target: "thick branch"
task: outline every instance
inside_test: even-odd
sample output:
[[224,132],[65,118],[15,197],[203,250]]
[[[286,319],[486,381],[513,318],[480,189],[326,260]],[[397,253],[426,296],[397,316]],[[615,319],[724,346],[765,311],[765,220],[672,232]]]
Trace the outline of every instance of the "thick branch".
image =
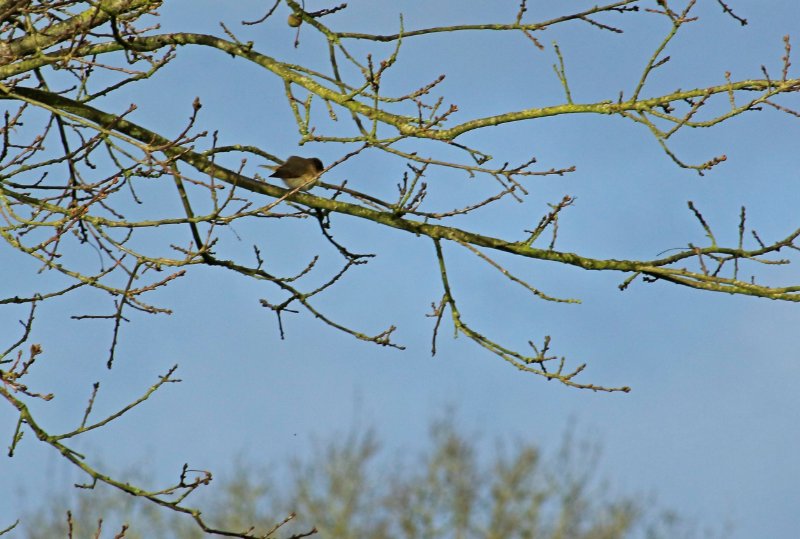
[[[718,94],[728,95],[734,91],[763,92],[768,96],[800,91],[800,79],[775,80],[763,79],[749,79],[710,87],[679,91],[655,97],[614,102],[608,101],[593,103],[570,103],[546,107],[527,109],[470,120],[446,129],[439,129],[418,125],[415,119],[407,116],[394,114],[354,99],[352,94],[332,90],[286,64],[252,50],[249,46],[225,40],[211,35],[188,33],[176,33],[150,37],[132,38],[129,44],[138,51],[153,51],[164,47],[176,45],[204,45],[246,59],[268,69],[286,81],[296,84],[326,100],[337,104],[357,114],[394,127],[404,136],[446,141],[450,141],[470,131],[503,124],[567,114],[589,113],[610,115],[634,113],[652,113],[664,118],[663,109],[673,103],[696,99],[705,99]],[[0,68],[0,79],[19,74],[45,62],[44,58]],[[83,53],[106,53],[125,49],[121,43],[106,43],[87,47]],[[61,55],[50,56],[52,64],[62,59]]]
[[123,14],[142,9],[151,9],[160,5],[162,0],[102,0],[83,12],[69,19],[46,28],[46,31],[28,33],[23,37],[8,43],[0,43],[0,63],[4,64],[10,61],[41,51],[58,43],[69,40],[74,40],[77,35],[83,34],[94,28],[103,24],[112,18]]
[[[573,253],[532,247],[527,241],[511,241],[452,227],[407,219],[390,211],[381,211],[351,203],[319,197],[303,192],[291,194],[292,201],[311,207],[357,217],[433,239],[444,239],[502,251],[529,258],[568,264],[590,270],[607,270],[636,273],[670,281],[693,288],[800,302],[800,286],[773,288],[734,279],[728,279],[668,266],[680,261],[701,255],[724,255],[747,259],[778,251],[783,247],[791,246],[800,233],[800,228],[777,243],[752,251],[713,246],[704,248],[687,249],[669,257],[647,261],[589,258]],[[121,133],[147,145],[150,151],[159,151],[190,164],[199,171],[239,188],[276,198],[285,197],[289,191],[236,173],[218,165],[197,153],[177,145],[164,137],[126,120],[64,97],[33,89],[17,87],[13,93],[0,93],[0,99],[21,99],[54,111],[74,115],[93,122],[98,130],[111,134]]]

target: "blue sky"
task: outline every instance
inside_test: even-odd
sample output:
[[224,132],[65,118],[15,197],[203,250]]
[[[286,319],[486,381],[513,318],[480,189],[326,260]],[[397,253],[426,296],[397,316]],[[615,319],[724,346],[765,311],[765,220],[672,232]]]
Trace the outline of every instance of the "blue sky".
[[[54,403],[32,405],[51,431],[69,430],[79,423],[93,381],[102,381],[96,418],[136,398],[175,362],[183,383],[164,388],[151,401],[100,432],[80,439],[74,448],[100,458],[113,471],[137,462],[165,481],[175,478],[182,464],[223,472],[237,453],[271,461],[311,451],[314,437],[332,437],[358,423],[374,426],[390,448],[415,449],[423,443],[430,421],[451,406],[468,431],[555,448],[568,423],[603,446],[602,472],[619,491],[655,493],[660,504],[709,526],[731,523],[733,539],[792,537],[800,525],[798,510],[797,343],[798,305],[693,291],[662,283],[637,283],[622,293],[616,287],[626,276],[593,272],[499,255],[497,259],[548,294],[582,299],[582,305],[549,304],[527,296],[481,262],[449,244],[444,247],[463,316],[480,330],[516,347],[551,334],[555,353],[588,365],[582,381],[633,387],[631,394],[594,394],[525,375],[446,329],[440,333],[437,357],[430,358],[431,320],[424,316],[441,294],[431,242],[350,218],[333,217],[334,232],[351,250],[379,254],[320,299],[321,306],[369,334],[394,324],[405,351],[378,348],[333,331],[306,315],[287,316],[285,341],[280,340],[274,317],[258,305],[259,298],[276,298],[274,289],[217,269],[196,268],[155,297],[175,314],[149,318],[132,312],[112,372],[104,368],[110,336],[108,323],[69,320],[70,313],[110,310],[109,299],[98,293],[63,298],[41,311],[32,340],[44,344],[46,354],[27,384],[58,394]],[[739,206],[747,205],[749,223],[765,239],[778,239],[798,227],[800,121],[767,109],[713,128],[681,133],[672,146],[684,159],[699,163],[724,152],[729,160],[703,177],[674,165],[644,128],[617,117],[570,116],[508,125],[467,135],[462,142],[482,147],[500,163],[538,156],[541,168],[577,166],[575,174],[531,179],[524,205],[507,201],[462,223],[466,228],[517,237],[566,193],[577,197],[576,205],[563,213],[557,248],[599,258],[655,258],[662,250],[704,241],[703,232],[685,205],[692,199],[715,229],[719,243],[736,244]],[[575,102],[615,99],[622,88],[629,95],[641,69],[668,28],[659,16],[643,14],[603,20],[626,30],[621,36],[572,22],[538,35],[547,50],[539,52],[522,35],[465,33],[408,39],[385,85],[405,92],[446,73],[440,93],[459,106],[457,121],[522,108],[563,103],[563,93],[553,73],[553,40],[561,46]],[[177,135],[191,112],[192,98],[201,97],[200,129],[219,130],[221,144],[254,144],[276,155],[318,154],[327,165],[349,149],[329,144],[301,147],[277,77],[215,51],[182,49],[165,71],[97,105],[111,112],[138,103],[132,120],[157,131]],[[762,3],[740,1],[730,4],[751,23],[743,29],[709,1],[666,51],[672,58],[644,89],[643,96],[723,82],[725,70],[735,79],[759,77],[762,63],[777,77],[785,34],[798,35],[800,6],[790,1]],[[304,28],[298,50],[281,11],[268,25],[241,28],[237,22],[262,15],[263,2],[196,2],[190,14],[179,1],[162,8],[164,29],[218,33],[220,19],[261,52],[285,61],[325,68],[326,51],[314,34]],[[515,2],[359,2],[326,20],[335,29],[384,33],[395,32],[402,11],[407,29],[443,24],[514,20]],[[266,223],[262,220],[236,225],[236,234],[222,231],[220,251],[246,255],[257,242],[275,273],[299,271],[319,246],[315,223]],[[27,437],[13,458],[0,460],[2,483],[25,488],[25,497],[0,497],[0,527],[37,499],[40,489],[59,489],[82,478],[57,455]],[[331,173],[368,192],[390,194],[406,163],[373,151]],[[2,297],[57,287],[29,261],[2,245]],[[477,199],[483,186],[453,174],[428,176],[435,201]],[[770,283],[797,284],[797,267],[746,267]],[[155,187],[142,193],[149,205],[179,215],[178,201]],[[530,2],[529,21],[556,15],[562,2]],[[23,311],[3,308],[4,342],[11,340]],[[16,417],[0,407],[0,431],[11,435]],[[185,244],[188,230],[164,231]],[[325,6],[308,1],[309,11]]]

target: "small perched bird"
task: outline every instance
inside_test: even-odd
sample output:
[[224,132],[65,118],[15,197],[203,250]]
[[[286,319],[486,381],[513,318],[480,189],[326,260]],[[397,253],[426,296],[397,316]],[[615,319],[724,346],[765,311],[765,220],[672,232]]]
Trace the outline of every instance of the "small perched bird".
[[290,156],[282,165],[278,166],[270,176],[280,178],[288,187],[293,189],[298,187],[303,190],[308,190],[316,184],[318,178],[324,167],[320,159],[316,158],[306,158],[298,156]]

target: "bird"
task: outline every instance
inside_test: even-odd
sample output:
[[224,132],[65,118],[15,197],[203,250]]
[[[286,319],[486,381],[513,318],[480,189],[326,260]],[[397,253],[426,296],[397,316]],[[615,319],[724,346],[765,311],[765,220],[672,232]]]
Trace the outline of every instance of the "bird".
[[279,178],[290,188],[295,189],[308,190],[316,184],[319,176],[325,167],[319,158],[306,158],[298,156],[289,156],[282,165],[278,166],[270,176]]

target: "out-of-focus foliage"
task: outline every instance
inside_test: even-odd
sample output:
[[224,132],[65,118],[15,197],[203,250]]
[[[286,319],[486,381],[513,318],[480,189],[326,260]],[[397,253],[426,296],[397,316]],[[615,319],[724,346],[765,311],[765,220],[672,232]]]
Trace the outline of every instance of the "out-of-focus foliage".
[[[220,529],[253,531],[266,537],[279,537],[316,527],[320,537],[343,539],[439,539],[460,538],[513,539],[578,539],[669,538],[698,536],[673,514],[652,508],[652,498],[615,492],[601,476],[598,446],[576,439],[568,431],[555,455],[546,455],[534,444],[483,444],[479,437],[459,430],[449,418],[431,424],[428,450],[416,455],[388,454],[373,431],[352,432],[337,440],[317,444],[312,454],[277,467],[240,459],[202,505],[204,518]],[[74,537],[91,537],[102,519],[103,537],[119,532],[123,524],[130,525],[123,536],[129,539],[160,538],[198,539],[205,536],[190,519],[104,488],[76,491],[69,499],[62,496],[47,500],[38,512],[25,518],[27,539],[68,537],[66,510],[72,511]],[[293,512],[297,515],[275,535],[263,535]],[[276,470],[288,471],[283,479],[275,480]]]

